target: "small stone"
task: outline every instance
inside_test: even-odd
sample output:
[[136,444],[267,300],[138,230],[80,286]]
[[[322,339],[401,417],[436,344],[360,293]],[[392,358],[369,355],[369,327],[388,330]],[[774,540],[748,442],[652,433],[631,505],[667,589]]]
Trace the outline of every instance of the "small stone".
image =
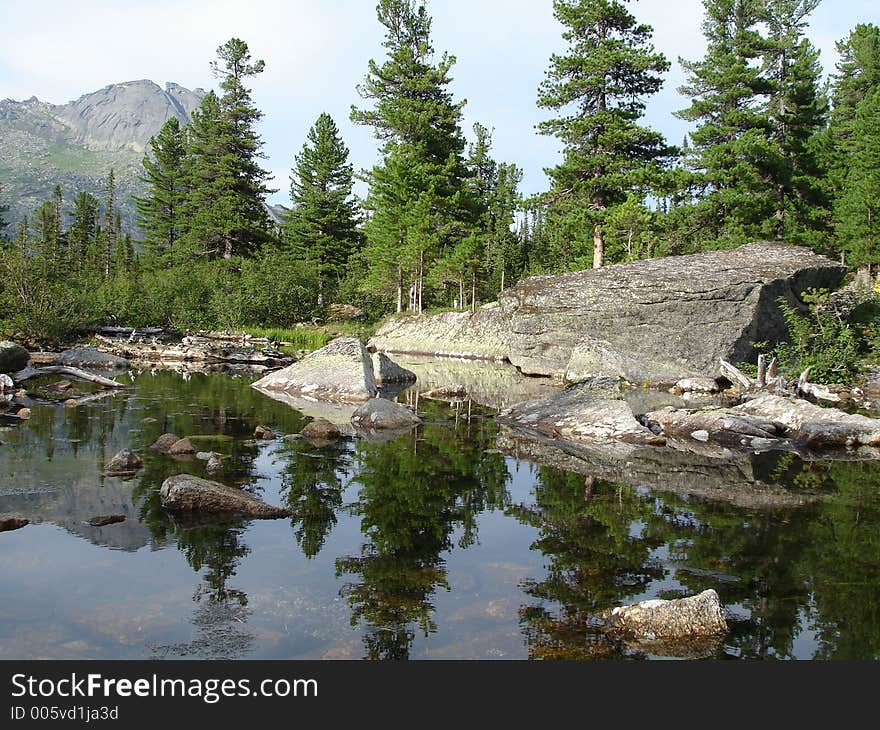
[[274,440],[276,437],[272,430],[264,426],[260,425],[255,429],[254,436],[255,439],[265,441]]
[[105,516],[99,516],[93,517],[87,521],[90,526],[101,527],[122,522],[126,520],[126,515],[107,515]]
[[72,398],[65,400],[63,404],[66,407],[75,407],[79,405],[78,401],[75,399]]
[[205,467],[207,472],[213,475],[219,472],[222,468],[222,456],[218,454],[214,454],[208,460]]
[[122,450],[115,455],[108,464],[104,472],[109,475],[125,475],[132,474],[143,466],[143,462],[139,456],[130,450]]
[[411,429],[422,422],[420,418],[408,408],[398,403],[382,399],[372,399],[356,409],[351,418],[352,423],[364,429],[375,430],[398,430]]
[[151,448],[161,453],[168,454],[172,446],[180,440],[178,436],[170,433],[166,433],[159,437],[155,443],[153,444]]
[[300,435],[302,437],[310,440],[315,439],[326,441],[339,439],[342,435],[338,427],[325,419],[316,419],[305,426]]
[[698,441],[705,443],[709,442],[710,435],[707,430],[699,430],[691,433],[691,437]]
[[17,415],[20,419],[25,420],[30,419],[31,415],[31,409],[27,408],[21,408],[17,413]]
[[191,513],[196,512],[227,514],[234,514],[261,519],[273,519],[291,516],[290,510],[270,505],[244,490],[188,475],[178,475],[167,478],[160,488],[161,505],[166,509],[174,511]]
[[168,453],[172,455],[190,455],[196,453],[196,448],[188,438],[178,439],[169,449]]

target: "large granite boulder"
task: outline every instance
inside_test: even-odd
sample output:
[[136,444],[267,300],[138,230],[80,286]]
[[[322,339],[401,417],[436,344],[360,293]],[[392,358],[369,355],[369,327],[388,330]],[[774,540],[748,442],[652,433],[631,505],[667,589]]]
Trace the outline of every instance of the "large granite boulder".
[[756,243],[729,250],[641,261],[562,275],[527,279],[501,294],[497,308],[419,318],[398,316],[379,329],[369,344],[379,351],[508,360],[525,374],[561,377],[573,382],[592,376],[621,377],[630,382],[671,385],[683,377],[717,375],[719,357],[733,363],[754,361],[757,355],[752,342],[785,340],[787,328],[777,301],[781,297],[793,307],[804,308],[799,296],[809,288],[835,289],[845,273],[844,267],[805,248],[771,243]]
[[320,400],[347,403],[365,402],[378,395],[371,356],[358,338],[338,338],[323,348],[308,355],[298,362],[282,370],[272,373],[253,384],[253,387],[270,395],[278,392]]
[[0,373],[16,373],[27,367],[30,357],[29,353],[24,347],[9,341],[2,341],[0,344]]
[[372,356],[373,366],[376,384],[380,386],[385,386],[395,384],[403,384],[416,382],[417,378],[416,374],[409,370],[404,368],[383,353],[374,353]]

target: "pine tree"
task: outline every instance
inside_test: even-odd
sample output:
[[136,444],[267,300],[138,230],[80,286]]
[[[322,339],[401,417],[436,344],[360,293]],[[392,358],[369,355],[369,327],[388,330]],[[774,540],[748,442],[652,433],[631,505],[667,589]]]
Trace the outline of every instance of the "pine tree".
[[10,209],[10,206],[3,201],[3,191],[2,184],[0,184],[0,241],[2,241],[5,230],[8,226],[10,222],[6,219],[6,215]]
[[218,60],[212,63],[212,70],[221,81],[222,97],[208,93],[193,118],[186,158],[185,175],[189,190],[186,211],[189,228],[186,236],[188,250],[199,254],[226,258],[250,254],[272,237],[264,199],[270,191],[266,184],[271,175],[258,164],[263,143],[254,127],[263,116],[253,103],[249,89],[244,84],[245,80],[262,72],[266,66],[263,61],[252,62],[247,44],[235,37],[217,49]]
[[605,264],[606,222],[616,206],[623,204],[632,191],[644,196],[671,152],[660,134],[638,124],[645,111],[645,99],[659,90],[669,62],[651,46],[652,27],[639,23],[621,2],[617,0],[553,0],[555,18],[566,28],[563,37],[569,45],[566,55],[554,55],[539,91],[538,106],[562,113],[558,118],[540,123],[539,132],[557,137],[564,143],[564,162],[547,171],[552,183],[547,199],[547,224],[555,241],[552,257],[557,268],[582,267],[591,251],[594,268]]
[[836,233],[851,266],[870,266],[880,264],[880,86],[875,91],[864,98],[859,104],[849,126],[848,147],[851,153],[848,169],[843,181],[843,188],[835,206]]
[[353,181],[353,166],[348,162],[349,151],[340,137],[338,128],[330,116],[324,112],[309,131],[307,141],[295,159],[295,167],[291,180],[292,209],[283,223],[283,235],[294,256],[311,262],[318,271],[318,307],[323,306],[327,297],[332,297],[339,281],[343,278],[349,258],[360,247],[361,235],[358,229],[359,215],[357,203],[352,197]]
[[74,201],[74,209],[71,214],[71,222],[68,232],[68,249],[73,271],[89,278],[98,274],[98,262],[90,258],[97,248],[99,201],[89,193],[81,192],[76,197]]
[[387,31],[384,44],[389,56],[381,66],[371,59],[366,80],[358,89],[361,97],[374,103],[370,110],[352,109],[352,122],[373,127],[377,139],[382,143],[382,162],[368,173],[370,191],[365,206],[371,214],[364,227],[367,242],[365,257],[371,265],[363,288],[382,292],[397,291],[397,311],[403,310],[404,287],[409,287],[408,308],[421,313],[425,299],[424,288],[427,268],[432,260],[441,259],[459,242],[473,232],[474,208],[466,183],[468,174],[463,157],[465,141],[460,127],[463,103],[455,103],[447,88],[455,58],[445,54],[435,63],[431,36],[431,20],[422,0],[380,0],[377,10],[378,18]]
[[147,249],[156,256],[171,255],[179,238],[185,233],[186,221],[183,211],[186,198],[186,189],[184,173],[185,143],[185,132],[176,117],[171,117],[157,135],[150,140],[151,153],[144,156],[143,163],[144,174],[140,178],[148,187],[147,196],[135,198],[139,218],[138,223],[144,232],[144,243]]
[[115,225],[117,213],[116,206],[116,194],[115,171],[111,168],[108,178],[104,204],[103,226],[101,230],[101,253],[102,271],[104,278],[109,278],[112,268],[112,262],[118,239],[118,230]]
[[687,220],[688,235],[702,240],[713,239],[724,244],[745,242],[750,237],[760,236],[775,217],[777,196],[772,184],[773,170],[782,165],[780,149],[771,140],[773,127],[763,100],[773,90],[758,63],[765,44],[758,30],[761,0],[703,0],[705,11],[703,31],[707,41],[707,52],[702,61],[679,61],[689,74],[688,83],[679,91],[692,99],[690,107],[678,113],[681,118],[698,124],[690,136],[692,145],[684,162],[694,175],[689,182],[698,202],[691,212],[693,220]]
[[828,101],[821,87],[821,69],[818,52],[804,36],[807,18],[819,4],[820,0],[765,0],[762,16],[769,30],[763,55],[766,77],[770,83],[769,106],[768,113],[773,127],[772,138],[778,149],[778,166],[772,170],[772,184],[775,189],[776,208],[770,233],[777,239],[795,243],[820,243],[817,235],[826,232],[829,204],[822,183],[825,173],[815,139],[824,129],[827,123]]

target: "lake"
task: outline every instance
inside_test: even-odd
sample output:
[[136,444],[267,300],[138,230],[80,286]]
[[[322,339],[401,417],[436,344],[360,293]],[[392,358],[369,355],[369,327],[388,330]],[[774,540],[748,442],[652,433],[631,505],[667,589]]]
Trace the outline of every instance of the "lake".
[[[416,406],[426,422],[413,432],[387,439],[346,438],[330,446],[280,438],[298,433],[314,414],[271,399],[249,387],[256,376],[148,371],[132,375],[129,389],[73,408],[35,400],[31,420],[0,429],[0,512],[29,518],[32,525],[0,535],[0,658],[403,659],[553,659],[656,658],[653,654],[608,638],[595,624],[599,611],[644,599],[681,597],[714,587],[727,611],[731,632],[719,645],[693,648],[691,655],[724,658],[875,659],[880,655],[880,461],[803,462],[789,454],[767,453],[725,466],[690,456],[669,466],[627,456],[612,469],[598,456],[551,458],[502,432],[492,416],[522,389],[537,393],[548,386],[543,382],[480,378],[491,370],[470,369],[485,387],[476,401],[444,402],[417,398],[434,365],[427,363],[424,384],[397,397]],[[159,455],[148,447],[166,431],[191,439],[199,449],[225,455],[217,480],[248,488],[270,503],[290,507],[293,518],[274,521],[192,521],[171,515],[161,507],[157,490],[166,477],[185,472],[207,478],[203,460]],[[131,479],[103,476],[105,463],[124,447],[142,454],[146,466]],[[256,426],[271,427],[280,437],[265,443],[252,440]],[[125,514],[122,523],[93,528],[90,517]],[[712,480],[725,469],[725,485],[716,489]]]

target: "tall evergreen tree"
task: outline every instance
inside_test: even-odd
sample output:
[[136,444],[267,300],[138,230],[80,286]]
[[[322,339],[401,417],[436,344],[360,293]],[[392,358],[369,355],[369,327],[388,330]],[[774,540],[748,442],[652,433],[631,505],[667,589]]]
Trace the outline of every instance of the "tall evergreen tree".
[[115,173],[112,168],[109,173],[104,204],[103,226],[101,230],[101,253],[102,271],[105,278],[109,277],[111,273],[113,256],[116,249],[118,238],[118,230],[115,223],[117,213],[116,206],[116,190]]
[[150,139],[150,153],[143,157],[143,174],[140,178],[148,187],[147,196],[134,198],[139,216],[138,222],[144,233],[144,244],[157,257],[173,253],[177,241],[185,231],[186,218],[183,213],[186,196],[186,189],[184,173],[185,143],[185,132],[175,116],[167,121],[158,134]]
[[807,18],[819,4],[820,0],[765,0],[762,16],[768,29],[764,53],[764,65],[766,77],[770,83],[769,114],[773,129],[772,138],[778,150],[778,166],[772,170],[772,183],[775,190],[776,208],[772,225],[772,234],[776,239],[799,243],[811,243],[810,238],[826,231],[829,205],[822,183],[825,173],[816,138],[824,129],[827,122],[828,102],[820,81],[822,71],[818,52],[804,36]]
[[552,56],[546,80],[540,85],[538,107],[558,111],[562,116],[540,123],[539,132],[558,137],[563,143],[564,162],[547,171],[552,183],[548,198],[547,224],[555,243],[554,261],[557,268],[583,267],[590,253],[594,267],[601,267],[605,261],[606,225],[609,215],[635,191],[644,196],[671,152],[660,134],[638,124],[645,111],[645,99],[659,90],[669,62],[651,46],[652,27],[639,23],[620,0],[553,0],[555,18],[566,28],[562,36],[569,44],[566,54]]
[[10,209],[10,207],[3,199],[3,188],[1,183],[0,186],[0,241],[3,238],[5,230],[8,226],[10,222],[6,219],[6,215]]
[[71,214],[71,222],[68,232],[68,249],[73,269],[76,273],[91,276],[98,275],[98,261],[89,259],[97,248],[97,239],[99,227],[99,201],[89,193],[80,192],[74,200],[74,208]]
[[423,0],[380,0],[377,9],[378,21],[387,29],[384,44],[389,56],[381,66],[371,59],[366,80],[358,89],[361,97],[374,103],[371,109],[352,109],[352,122],[373,127],[377,139],[382,143],[382,161],[367,174],[370,186],[366,207],[371,214],[364,227],[367,240],[366,257],[371,265],[364,286],[375,291],[397,291],[397,311],[402,311],[405,286],[409,289],[409,309],[423,311],[425,274],[431,261],[442,258],[454,245],[473,232],[474,208],[466,182],[468,174],[463,157],[465,142],[461,129],[462,103],[456,103],[447,89],[455,58],[446,54],[435,62],[431,36],[431,21]]
[[876,266],[880,261],[880,86],[860,102],[850,125],[850,134],[847,144],[851,153],[848,170],[844,177],[842,189],[835,206],[835,220],[837,236],[851,266]]
[[771,140],[773,127],[764,101],[772,89],[759,64],[764,44],[759,32],[761,0],[703,0],[705,11],[703,31],[707,41],[706,56],[700,61],[679,60],[689,75],[687,84],[679,91],[692,99],[690,106],[677,115],[698,125],[690,135],[692,144],[685,162],[694,175],[690,182],[698,202],[692,210],[693,220],[686,221],[691,233],[701,240],[738,243],[761,234],[775,217],[777,196],[772,184],[773,172],[781,164],[779,148]]
[[263,143],[255,128],[262,115],[253,102],[245,81],[263,71],[266,66],[262,60],[251,62],[251,55],[246,43],[234,37],[217,50],[218,60],[212,63],[212,71],[220,80],[221,98],[210,92],[204,99],[192,123],[186,163],[186,183],[189,188],[187,211],[189,229],[186,236],[189,250],[203,254],[230,258],[234,255],[249,255],[270,238],[270,225],[264,201],[270,191],[266,184],[271,174],[258,165]]
[[353,167],[348,161],[349,153],[332,118],[326,113],[320,115],[295,161],[291,184],[292,209],[283,222],[284,236],[294,256],[311,261],[318,271],[318,305],[322,307],[327,297],[332,296],[336,285],[344,277],[346,264],[361,242],[361,235],[358,229],[359,215],[357,203],[352,196],[353,182]]

